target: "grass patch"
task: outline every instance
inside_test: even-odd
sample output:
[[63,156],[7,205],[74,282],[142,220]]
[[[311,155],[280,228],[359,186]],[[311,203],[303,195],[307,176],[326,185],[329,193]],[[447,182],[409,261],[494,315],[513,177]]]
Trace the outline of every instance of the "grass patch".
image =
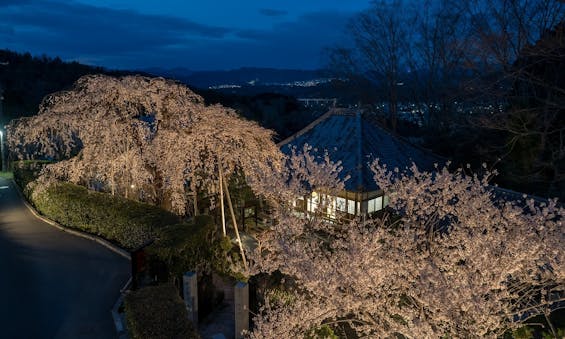
[[0,170],[0,178],[8,179],[12,179],[14,178],[13,173],[14,172],[1,172]]

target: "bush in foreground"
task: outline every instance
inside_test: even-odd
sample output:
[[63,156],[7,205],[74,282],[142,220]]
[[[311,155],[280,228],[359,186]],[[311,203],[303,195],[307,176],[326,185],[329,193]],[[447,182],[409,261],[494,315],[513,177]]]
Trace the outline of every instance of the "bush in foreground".
[[200,338],[192,325],[188,319],[188,315],[184,304],[178,295],[175,287],[171,284],[164,284],[164,285],[148,287],[126,294],[125,303],[126,319],[129,332],[132,339],[142,339],[149,338],[153,339],[192,338]]

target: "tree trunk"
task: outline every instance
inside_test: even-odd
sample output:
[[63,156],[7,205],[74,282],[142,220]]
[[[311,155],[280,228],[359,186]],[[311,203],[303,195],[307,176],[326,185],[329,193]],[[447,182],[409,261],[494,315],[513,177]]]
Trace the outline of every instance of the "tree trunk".
[[396,77],[391,75],[389,79],[389,122],[392,133],[396,134],[397,125],[398,111],[398,103],[397,86],[397,82]]
[[194,216],[198,216],[199,215],[198,202],[198,194],[196,190],[193,191],[194,203]]
[[113,197],[115,194],[115,172],[112,168],[111,177],[111,193]]

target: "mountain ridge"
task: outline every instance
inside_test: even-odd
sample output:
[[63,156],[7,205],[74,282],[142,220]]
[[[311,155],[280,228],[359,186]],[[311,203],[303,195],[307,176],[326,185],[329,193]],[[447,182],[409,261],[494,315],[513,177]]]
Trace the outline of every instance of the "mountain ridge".
[[216,70],[194,71],[187,68],[180,67],[167,69],[165,68],[154,67],[139,70],[154,75],[174,79],[195,87],[204,88],[226,85],[243,86],[259,84],[265,85],[274,84],[283,84],[297,82],[301,82],[327,78],[327,72],[323,70],[280,69],[276,68],[249,67],[244,67],[228,70]]

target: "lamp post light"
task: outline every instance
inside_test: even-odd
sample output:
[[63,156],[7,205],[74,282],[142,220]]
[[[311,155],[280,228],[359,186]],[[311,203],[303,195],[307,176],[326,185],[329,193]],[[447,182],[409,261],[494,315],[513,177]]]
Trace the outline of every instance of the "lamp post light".
[[1,170],[2,172],[6,172],[7,171],[7,167],[5,155],[4,146],[3,132],[0,128],[0,157],[2,164]]

